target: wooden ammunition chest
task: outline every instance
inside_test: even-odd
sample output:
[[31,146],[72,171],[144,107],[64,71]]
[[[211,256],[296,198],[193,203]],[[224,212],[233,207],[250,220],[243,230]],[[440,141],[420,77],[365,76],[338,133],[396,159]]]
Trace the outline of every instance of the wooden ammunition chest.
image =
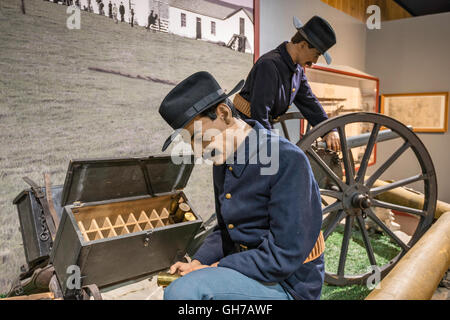
[[[182,190],[186,185],[193,168],[193,164],[174,164],[169,156],[142,158],[87,160],[75,160],[70,162],[61,197],[62,215],[50,257],[50,261],[54,266],[58,281],[65,296],[69,296],[76,291],[71,278],[74,266],[79,268],[81,275],[81,286],[95,284],[100,288],[141,277],[167,268],[178,259],[182,258],[202,223],[200,218]],[[179,203],[187,204],[193,217],[192,221],[176,221],[174,214]]]

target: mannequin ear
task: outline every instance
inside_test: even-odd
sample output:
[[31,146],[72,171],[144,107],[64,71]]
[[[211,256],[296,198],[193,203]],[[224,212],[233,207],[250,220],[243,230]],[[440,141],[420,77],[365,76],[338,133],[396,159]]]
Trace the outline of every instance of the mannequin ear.
[[304,40],[300,42],[299,45],[301,49],[304,49],[308,47],[308,43]]
[[224,103],[220,103],[222,104],[219,104],[216,110],[216,113],[218,117],[222,120],[228,125],[231,123],[233,117],[232,116],[232,112],[230,108]]

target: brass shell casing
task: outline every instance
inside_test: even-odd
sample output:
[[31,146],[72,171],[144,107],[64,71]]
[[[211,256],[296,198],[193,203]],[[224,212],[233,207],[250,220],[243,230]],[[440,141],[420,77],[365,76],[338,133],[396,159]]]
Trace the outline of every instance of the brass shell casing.
[[192,212],[188,212],[184,214],[184,220],[182,221],[195,221],[196,219],[196,218]]
[[191,209],[189,205],[185,203],[179,203],[178,208],[174,216],[174,221],[177,222],[182,222],[185,216],[185,213],[189,212]]
[[180,275],[176,274],[172,274],[165,272],[160,272],[157,276],[157,285],[159,286],[166,287],[172,283],[175,280],[181,277]]
[[170,204],[169,211],[170,215],[174,215],[176,211],[178,208],[178,201],[179,200],[176,199],[172,200]]

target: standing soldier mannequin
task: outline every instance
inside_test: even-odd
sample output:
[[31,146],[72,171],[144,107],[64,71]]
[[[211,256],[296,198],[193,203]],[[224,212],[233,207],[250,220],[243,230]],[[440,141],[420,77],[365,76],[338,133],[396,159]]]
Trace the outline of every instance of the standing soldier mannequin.
[[124,6],[122,2],[121,1],[121,5],[119,7],[119,11],[121,18],[121,22],[125,22],[124,21],[125,7]]
[[[333,29],[327,21],[320,17],[314,16],[304,25],[294,16],[294,22],[297,32],[292,38],[290,42],[284,42],[275,49],[261,56],[253,66],[240,93],[235,96],[234,105],[244,119],[251,118],[257,120],[267,129],[272,129],[272,120],[286,113],[293,102],[313,127],[328,118],[321,104],[313,93],[309,85],[303,68],[317,62],[321,54],[330,65],[331,57],[326,51],[336,43],[336,37]],[[336,151],[340,150],[339,136],[336,131],[332,131],[324,137],[327,146]]]

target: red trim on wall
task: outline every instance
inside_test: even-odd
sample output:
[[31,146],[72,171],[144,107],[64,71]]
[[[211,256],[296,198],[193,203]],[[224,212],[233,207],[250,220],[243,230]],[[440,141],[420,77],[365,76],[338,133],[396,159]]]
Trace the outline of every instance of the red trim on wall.
[[260,0],[254,0],[254,51],[254,63],[256,62],[260,55]]

